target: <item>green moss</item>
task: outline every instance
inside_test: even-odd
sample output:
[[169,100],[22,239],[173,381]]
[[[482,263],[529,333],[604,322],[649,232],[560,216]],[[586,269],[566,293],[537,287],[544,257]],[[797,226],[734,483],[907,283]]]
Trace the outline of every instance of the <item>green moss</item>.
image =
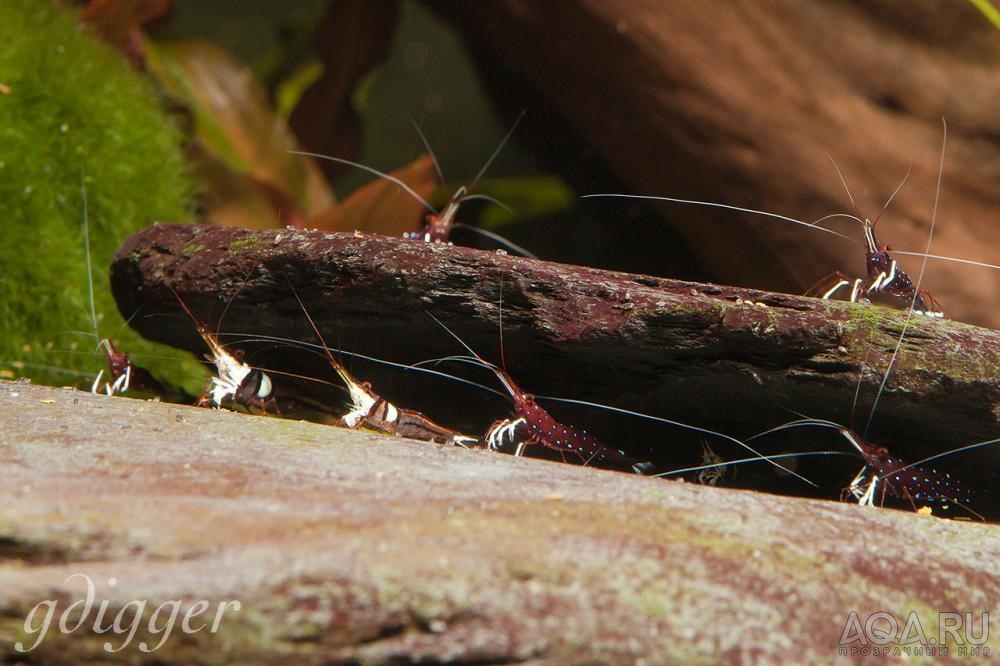
[[887,312],[893,312],[876,306],[860,304],[847,304],[849,317],[845,323],[846,328],[850,330],[856,330],[860,329],[869,330],[874,330],[878,327],[883,324],[887,316]]
[[207,249],[207,247],[201,244],[191,243],[183,248],[182,252],[185,257],[188,257],[196,253]]
[[184,220],[189,216],[192,186],[183,158],[182,135],[159,106],[159,98],[152,86],[133,71],[123,57],[93,37],[70,13],[45,0],[9,0],[0,4],[0,82],[6,86],[0,97],[0,208],[3,212],[4,243],[0,244],[0,369],[11,368],[38,381],[63,384],[77,381],[82,373],[92,375],[103,367],[91,322],[83,234],[83,184],[87,195],[97,318],[101,335],[112,337],[120,348],[133,354],[137,361],[175,381],[196,370],[193,361],[179,367],[176,352],[153,347],[125,328],[110,293],[107,267],[116,248],[129,234],[156,221]]
[[261,238],[253,234],[249,234],[244,237],[236,240],[229,244],[230,249],[237,250],[259,246],[263,242]]

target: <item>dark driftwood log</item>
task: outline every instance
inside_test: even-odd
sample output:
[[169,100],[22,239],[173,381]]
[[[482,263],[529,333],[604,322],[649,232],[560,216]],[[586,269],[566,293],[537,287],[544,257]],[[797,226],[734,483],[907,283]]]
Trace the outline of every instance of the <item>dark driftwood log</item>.
[[[452,21],[480,60],[497,103],[511,110],[529,109],[517,137],[548,153],[550,166],[568,176],[582,193],[610,186],[590,154],[599,154],[631,192],[720,202],[776,212],[807,220],[852,208],[827,154],[836,159],[862,212],[873,217],[913,164],[910,177],[881,222],[883,240],[901,249],[923,251],[933,207],[941,144],[941,117],[948,120],[949,136],[934,252],[998,264],[1000,151],[996,111],[1000,106],[1000,34],[970,3],[943,1],[914,3],[801,1],[695,3],[654,0],[589,0],[567,2],[434,0],[428,3]],[[655,207],[700,258],[714,281],[799,292],[832,271],[863,272],[863,257],[857,246],[785,224],[725,211],[661,204]],[[1000,327],[1000,282],[995,271],[931,261],[924,280],[955,320]],[[915,274],[921,262],[911,256],[902,262]],[[625,212],[625,202],[598,210]],[[670,265],[659,274],[679,275]],[[843,220],[844,231],[860,232]]]
[[[316,341],[288,285],[293,284],[328,341],[351,351],[403,363],[465,353],[427,314],[431,312],[486,358],[497,362],[501,293],[506,360],[512,375],[526,391],[605,403],[746,437],[794,417],[791,410],[848,424],[860,370],[866,368],[856,420],[861,429],[906,317],[903,311],[736,288],[683,282],[543,262],[470,249],[371,235],[331,234],[295,230],[254,231],[206,226],[156,225],[127,240],[111,268],[112,287],[122,313],[146,337],[197,352],[205,349],[169,288],[173,288],[206,326],[224,331],[246,337],[266,335]],[[1000,410],[1000,332],[914,316],[878,409],[871,437],[910,460],[997,435]],[[510,409],[504,402],[476,389],[399,370],[360,364],[354,370],[397,404],[421,410],[447,425],[479,432]],[[689,432],[593,410],[554,404],[551,410],[568,422],[584,425],[638,456],[669,454],[673,461],[697,462],[700,447]],[[248,342],[255,365],[317,376],[325,364],[313,356],[284,349],[258,349]],[[952,459],[974,481],[992,488],[1000,476],[994,447]],[[812,433],[819,446],[843,448],[842,440]],[[469,373],[465,365],[441,369]],[[472,375],[495,385],[485,374]]]

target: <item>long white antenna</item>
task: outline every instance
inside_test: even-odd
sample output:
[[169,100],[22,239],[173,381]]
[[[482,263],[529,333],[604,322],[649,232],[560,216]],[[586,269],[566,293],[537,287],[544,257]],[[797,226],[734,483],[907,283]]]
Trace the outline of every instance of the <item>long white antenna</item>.
[[847,194],[854,210],[857,215],[858,213],[857,206],[855,201],[843,175],[838,165],[832,156],[828,153],[825,153],[830,160],[834,167]]
[[425,149],[431,158],[434,167],[442,186],[445,186],[447,183],[435,153],[431,147],[429,142],[423,132],[420,126],[414,118],[407,112],[406,114],[413,125]]
[[87,272],[89,300],[90,304],[90,312],[95,339],[100,342],[100,336],[98,330],[95,304],[94,287],[92,273],[91,252],[89,234],[89,225],[87,193],[84,176],[81,172],[81,188],[83,208],[83,226],[85,250],[85,264]]
[[932,215],[925,252],[920,270],[914,288],[914,292],[903,328],[892,355],[878,392],[875,397],[862,438],[866,439],[876,411],[879,400],[884,390],[905,336],[906,331],[914,313],[915,303],[920,294],[920,287],[930,251],[935,226],[940,194],[945,153],[947,142],[947,127],[946,120],[942,116],[943,133],[938,175]]
[[893,252],[897,254],[922,257],[959,263],[992,269],[996,269],[1000,270],[1000,265],[996,265],[983,262],[946,256],[924,253],[898,250],[894,248]]
[[408,185],[400,179],[396,177],[363,164],[342,158],[312,152],[291,150],[287,153],[296,155],[307,156],[347,165],[360,169],[396,184],[413,197],[413,198],[424,206],[426,210],[436,215],[438,211]]
[[887,200],[877,216],[872,222],[873,227],[875,223],[877,223],[882,214],[883,214],[906,182],[912,170],[912,160],[908,166],[907,172],[897,187],[892,194]]
[[848,240],[852,242],[858,241],[848,236],[824,227],[809,223],[790,217],[774,213],[719,203],[659,196],[606,193],[594,193],[580,196],[580,198],[620,198],[644,200],[665,201],[676,203],[713,207],[769,217],[816,229]]
[[488,169],[512,135],[525,114],[525,110],[522,110],[515,121],[493,153],[480,170],[468,188],[470,190],[476,185]]

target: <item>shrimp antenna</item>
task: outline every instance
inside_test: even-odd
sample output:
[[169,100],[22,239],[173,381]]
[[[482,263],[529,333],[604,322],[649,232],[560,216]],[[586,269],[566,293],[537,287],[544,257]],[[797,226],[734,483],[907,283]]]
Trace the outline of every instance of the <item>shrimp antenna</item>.
[[[682,204],[706,206],[747,213],[783,220],[799,225],[821,230],[825,232],[848,240],[857,244],[856,239],[830,229],[786,216],[774,213],[713,202],[701,201],[659,196],[606,193],[584,194],[579,198],[620,198],[644,200],[665,201]],[[828,216],[820,219],[826,219],[831,216]]]
[[498,206],[508,213],[512,215],[513,213],[512,209],[503,202],[493,197],[482,194],[463,194],[458,200],[463,202],[473,200],[484,200]]
[[457,228],[462,228],[494,241],[521,256],[533,259],[538,259],[537,255],[499,235],[483,228],[461,223],[454,223],[453,226]]
[[997,438],[968,445],[948,451],[933,455],[901,467],[896,470],[897,473],[944,457],[965,451],[990,445],[1000,443],[1000,438]]
[[[341,355],[407,371],[414,371],[458,382],[504,397],[503,393],[494,389],[467,379],[420,366],[438,360],[464,360],[468,357],[450,357],[446,359],[433,359],[412,364],[404,364],[377,358],[356,352],[352,352],[334,348],[329,348],[322,344],[313,343],[282,337],[257,334],[251,336],[241,333],[222,333],[219,337],[235,337],[240,339],[223,344],[223,348],[243,343],[268,342],[283,343],[291,347],[298,347],[327,360],[327,352],[336,352]],[[259,368],[268,371],[281,373],[283,372],[264,368]],[[473,358],[468,361],[475,362]],[[481,367],[477,361],[477,367]]]
[[58,366],[54,366],[21,361],[4,361],[2,365],[21,370],[28,368],[36,369],[54,374],[59,374],[81,378],[89,378],[93,375],[89,373]]
[[220,315],[216,325],[216,336],[218,338],[222,323],[230,307],[235,299],[243,289],[257,268],[255,264],[247,273],[243,278],[233,295],[228,301],[224,307],[222,312]]
[[501,366],[506,373],[507,369],[505,358],[505,349],[503,337],[503,273],[501,269],[499,272],[498,308],[499,328],[499,347],[501,362]]
[[870,343],[866,345],[865,355],[862,361],[859,371],[859,376],[851,408],[850,417],[850,423],[851,427],[854,427],[856,410],[859,400],[864,379],[864,374],[866,369],[869,356],[872,348]]
[[458,342],[462,347],[468,351],[472,358],[478,361],[485,367],[491,369],[511,396],[516,396],[518,392],[515,387],[511,384],[509,377],[504,369],[499,369],[493,364],[486,361],[479,355],[455,333],[430,312],[424,311],[430,317]]
[[581,400],[551,396],[535,396],[536,399],[581,405],[637,417],[672,425],[689,430],[715,436],[734,443],[748,450],[755,455],[812,486],[819,487],[815,483],[775,462],[770,458],[751,447],[743,441],[723,433],[691,425],[665,418],[603,404]]
[[[913,296],[901,334],[891,357],[880,387],[875,397],[862,438],[866,439],[875,415],[878,402],[883,393],[892,369],[902,344],[907,329],[912,319],[914,312],[915,303],[920,294],[920,287],[927,264],[928,257],[924,256],[914,289]],[[932,215],[925,252],[929,254],[935,226],[940,194],[943,171],[944,160],[947,143],[947,128],[946,119],[942,117],[943,132],[937,182]]]
[[[204,326],[181,297],[172,285],[166,284],[167,287],[181,306],[187,316],[194,324],[199,333],[204,339],[207,332],[207,330]],[[209,348],[213,346],[208,343]],[[215,345],[220,348],[221,348],[221,345]]]
[[834,422],[823,419],[810,418],[806,417],[801,419],[785,423],[749,437],[745,441],[747,442],[764,437],[771,434],[798,427],[823,427],[841,431],[846,430],[843,426]]
[[848,196],[855,214],[859,219],[861,216],[857,206],[850,189],[847,184],[842,172],[834,159],[829,153],[825,153],[826,155],[833,165]]
[[88,280],[88,290],[91,320],[94,331],[95,339],[100,340],[100,335],[98,330],[95,303],[94,286],[92,273],[91,252],[89,232],[88,201],[84,175],[81,171],[80,179],[83,210],[83,230],[85,250],[85,264]]
[[894,249],[893,252],[897,254],[922,257],[953,262],[976,266],[984,268],[995,269],[1000,270],[1000,265],[996,265],[977,261],[946,256],[923,253],[898,250]]
[[829,219],[836,218],[846,218],[857,222],[863,225],[864,221],[856,215],[854,215],[843,213],[832,213],[819,218],[810,223],[808,226],[819,227],[821,223]]
[[304,151],[289,150],[289,154],[312,157],[347,165],[367,172],[389,181],[395,184],[401,188],[422,205],[428,211],[436,215],[439,212],[414,190],[408,185],[400,179],[396,177],[363,164],[342,158],[335,157],[323,154]]
[[525,115],[526,111],[522,109],[514,123],[505,135],[493,153],[480,170],[470,185],[468,189],[472,189],[480,180],[510,138]]
[[441,185],[446,185],[446,181],[435,153],[431,147],[429,142],[423,132],[420,126],[410,113],[406,111],[406,116],[410,121],[418,135],[424,147],[431,159]]
[[469,353],[470,357],[478,361],[483,365],[490,368],[494,368],[494,365],[486,361],[480,356],[456,334],[441,321],[431,313],[427,311],[424,312],[450,335]]
[[356,383],[343,365],[333,355],[325,341],[315,322],[307,310],[297,291],[292,284],[287,274],[283,274],[294,297],[300,306],[310,325],[320,342],[327,358],[330,364],[349,388],[355,385]]
[[[703,465],[668,471],[652,475],[653,478],[667,477],[686,473],[755,462],[759,462],[766,459],[762,457],[754,457],[728,461],[723,461],[716,463]],[[842,451],[820,451],[818,452],[799,452],[774,455],[770,456],[770,460],[798,457],[840,455],[852,455]]]
[[860,453],[864,456],[864,449],[852,434],[851,430],[837,423],[823,419],[805,417],[800,419],[783,424],[770,429],[747,438],[747,442],[772,434],[786,430],[801,427],[821,427],[835,430],[845,438]]
[[910,160],[907,171],[903,178],[892,194],[888,199],[876,217],[872,222],[872,228],[876,225],[882,215],[886,210],[908,179],[912,169],[912,162]]

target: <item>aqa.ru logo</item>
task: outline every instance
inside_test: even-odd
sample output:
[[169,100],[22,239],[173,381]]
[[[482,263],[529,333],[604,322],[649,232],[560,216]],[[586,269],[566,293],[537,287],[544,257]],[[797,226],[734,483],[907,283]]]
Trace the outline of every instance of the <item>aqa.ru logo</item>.
[[919,654],[937,656],[947,656],[951,645],[955,648],[959,656],[987,656],[990,652],[990,647],[983,647],[989,637],[989,613],[983,612],[979,622],[974,622],[974,613],[943,612],[938,614],[936,633],[926,631],[916,612],[911,612],[902,624],[889,612],[878,612],[868,616],[863,623],[857,612],[851,611],[839,642],[839,655],[900,655]]

